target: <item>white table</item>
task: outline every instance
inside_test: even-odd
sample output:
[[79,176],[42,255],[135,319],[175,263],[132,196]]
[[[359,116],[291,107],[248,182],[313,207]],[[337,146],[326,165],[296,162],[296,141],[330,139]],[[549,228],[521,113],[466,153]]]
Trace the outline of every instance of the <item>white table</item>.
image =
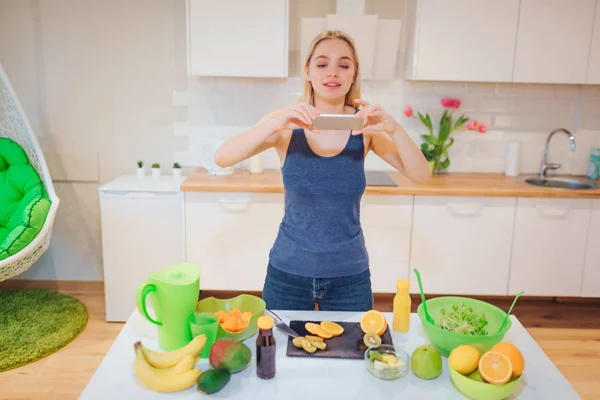
[[[363,360],[315,359],[286,357],[287,336],[275,328],[277,346],[277,367],[275,379],[265,381],[256,377],[255,358],[255,336],[245,342],[254,354],[251,364],[245,371],[232,375],[230,382],[220,391],[207,397],[196,390],[196,386],[184,391],[175,393],[156,393],[139,386],[134,378],[133,366],[134,358],[133,342],[140,340],[148,347],[157,349],[157,328],[134,311],[81,395],[81,400],[152,399],[194,399],[203,398],[312,400],[355,399],[465,399],[450,382],[447,364],[447,358],[443,357],[444,370],[442,376],[430,381],[423,380],[410,373],[404,378],[394,381],[383,381],[372,376],[366,371]],[[526,361],[524,374],[519,387],[511,398],[526,399],[558,399],[565,400],[581,398],[575,391],[515,317],[511,316],[513,326],[504,340],[515,344],[522,352]],[[286,323],[292,319],[358,322],[363,313],[345,312],[275,311]],[[417,315],[411,314],[411,330],[406,334],[391,333],[395,345],[402,345],[410,355],[416,347],[428,343]],[[198,365],[203,371],[209,368],[208,360],[201,360]],[[384,313],[388,321],[392,321],[392,313]]]

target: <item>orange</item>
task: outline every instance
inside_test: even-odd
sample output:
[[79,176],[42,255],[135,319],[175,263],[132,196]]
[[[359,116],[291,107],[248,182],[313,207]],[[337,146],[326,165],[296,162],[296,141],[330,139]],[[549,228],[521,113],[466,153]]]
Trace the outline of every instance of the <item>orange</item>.
[[509,381],[512,377],[513,371],[510,359],[503,354],[489,350],[480,357],[478,369],[480,374],[485,381],[492,384],[503,384]]
[[320,325],[323,329],[330,333],[334,336],[340,336],[344,331],[343,327],[333,322],[326,321],[322,321]]
[[363,315],[360,322],[360,326],[363,333],[374,332],[381,336],[385,331],[387,327],[387,321],[384,315],[380,311],[374,310],[370,310]]
[[314,323],[307,322],[305,325],[305,329],[310,333],[313,335],[317,335],[315,328],[318,325]]
[[504,342],[500,342],[493,346],[491,350],[502,354],[509,358],[511,362],[513,370],[513,374],[512,377],[519,377],[523,373],[524,367],[524,359],[522,354],[517,347],[510,343]]
[[324,329],[319,325],[316,325],[315,323],[314,329],[317,335],[325,339],[328,339],[332,337],[333,335],[328,331]]

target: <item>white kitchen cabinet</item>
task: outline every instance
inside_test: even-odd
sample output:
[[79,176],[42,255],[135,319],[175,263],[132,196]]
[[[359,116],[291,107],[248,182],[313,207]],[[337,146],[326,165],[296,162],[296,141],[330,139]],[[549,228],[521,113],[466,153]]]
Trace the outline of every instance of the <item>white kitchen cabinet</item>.
[[412,220],[413,196],[385,195],[368,195],[363,196],[361,208],[361,224],[363,228],[369,259],[373,292],[380,293],[396,293],[396,279],[409,277],[409,263]]
[[590,52],[589,63],[587,73],[587,79],[586,83],[591,84],[600,84],[600,0],[596,0],[596,6],[593,31],[592,40],[590,48]]
[[510,198],[415,196],[410,267],[411,271],[411,292],[415,293],[419,291],[412,268],[417,268],[420,272],[425,292],[430,294],[495,295],[506,295],[509,281],[510,258],[516,199]]
[[197,264],[200,269],[200,290],[223,290],[262,291],[269,258],[269,253],[274,242],[284,213],[284,194],[266,193],[185,192],[187,262]]
[[574,1],[554,0],[521,0],[518,30],[517,34],[513,82],[546,83],[579,84],[585,83],[588,69],[596,0],[578,0]]
[[179,187],[183,179],[177,179],[167,176],[156,179],[148,177],[139,179],[134,176],[122,176],[106,184],[99,188],[103,266],[106,314],[106,321],[126,321],[136,307],[136,293],[138,285],[147,279],[150,273],[170,265],[185,262],[184,223],[184,199]]
[[212,0],[188,0],[187,18],[188,26],[188,71],[190,75],[201,76],[244,77],[288,77],[288,62],[289,0],[259,0],[255,1],[239,0],[216,1]]
[[510,82],[512,78],[514,55],[518,18],[519,0],[457,0],[450,2],[446,0],[411,0],[409,13],[413,15],[415,23],[410,46],[407,68],[407,80],[474,81]]
[[518,198],[510,275],[509,294],[515,294],[522,290],[529,296],[581,296],[581,283],[584,267],[586,246],[591,213],[592,201],[586,199]]
[[584,297],[600,297],[600,200],[594,200],[587,242],[587,246],[585,262],[581,295]]

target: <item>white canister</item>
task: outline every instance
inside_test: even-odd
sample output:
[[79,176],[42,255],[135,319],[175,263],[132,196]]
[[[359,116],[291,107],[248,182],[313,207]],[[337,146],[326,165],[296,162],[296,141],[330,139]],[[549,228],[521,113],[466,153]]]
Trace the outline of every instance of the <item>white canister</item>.
[[510,176],[518,176],[520,172],[519,164],[520,158],[520,142],[509,142],[506,155],[505,166],[505,175]]
[[263,157],[262,153],[259,153],[250,158],[248,167],[249,173],[254,174],[259,174],[263,173],[264,168],[264,164]]

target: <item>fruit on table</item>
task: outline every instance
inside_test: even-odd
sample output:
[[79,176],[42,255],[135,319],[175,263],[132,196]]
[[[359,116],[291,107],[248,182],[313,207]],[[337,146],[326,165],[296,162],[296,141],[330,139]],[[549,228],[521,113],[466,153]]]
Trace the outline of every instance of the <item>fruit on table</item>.
[[492,351],[488,351],[482,355],[479,361],[478,371],[486,382],[494,384],[503,384],[507,382],[511,379],[513,373],[513,369],[509,358],[503,354]]
[[293,345],[298,348],[302,348],[309,353],[314,353],[318,349],[325,350],[327,345],[324,343],[323,338],[316,336],[307,335],[303,337],[297,337],[292,340]]
[[470,345],[460,345],[453,349],[448,357],[448,361],[451,367],[455,370],[461,374],[466,375],[470,374],[477,369],[480,357],[480,353],[474,346]]
[[240,332],[246,329],[253,315],[252,311],[243,312],[238,308],[234,308],[228,313],[221,310],[213,313],[218,316],[222,328],[230,332]]
[[206,394],[212,394],[217,392],[221,390],[230,381],[231,375],[227,370],[221,369],[211,369],[203,372],[198,378],[197,387],[200,391]]
[[334,336],[339,336],[343,334],[344,330],[344,328],[338,324],[333,322],[327,321],[322,321],[320,324],[321,328],[325,330]]
[[142,343],[139,341],[134,344],[135,355],[134,370],[135,374],[144,385],[144,386],[153,391],[166,393],[182,391],[194,386],[202,371],[199,369],[193,369],[194,361],[194,357],[190,355],[184,356],[180,362],[169,368],[160,369],[153,366],[149,363],[144,354]]
[[520,350],[514,345],[510,343],[504,342],[500,342],[492,347],[491,351],[497,352],[502,354],[509,358],[513,369],[512,378],[515,378],[521,376],[523,372],[525,363],[524,358]]
[[401,369],[405,364],[404,360],[398,360],[394,354],[384,353],[380,353],[374,350],[369,353],[369,359],[373,364],[374,369],[379,371],[395,369]]
[[315,324],[314,329],[317,335],[325,339],[328,339],[333,337],[333,335],[327,330],[321,327],[323,326],[319,325],[316,325]]
[[385,331],[387,327],[387,321],[384,315],[380,311],[376,310],[370,310],[365,313],[362,317],[360,322],[360,326],[363,333],[374,332],[381,336]]
[[149,349],[140,343],[140,349],[148,363],[155,368],[169,368],[179,363],[185,356],[190,356],[194,359],[199,356],[206,343],[206,335],[202,334],[197,336],[193,339],[185,346],[179,349],[167,352],[160,352]]
[[367,332],[363,337],[363,342],[367,347],[378,346],[382,344],[382,340],[380,336],[376,333],[374,332]]
[[432,345],[423,345],[416,348],[412,354],[411,359],[411,368],[414,374],[420,378],[429,380],[434,379],[440,376],[442,372],[442,357]]
[[249,364],[251,360],[251,350],[243,343],[233,339],[219,339],[212,345],[209,356],[209,361],[211,366],[216,369],[223,369],[232,374],[236,373],[246,368]]

